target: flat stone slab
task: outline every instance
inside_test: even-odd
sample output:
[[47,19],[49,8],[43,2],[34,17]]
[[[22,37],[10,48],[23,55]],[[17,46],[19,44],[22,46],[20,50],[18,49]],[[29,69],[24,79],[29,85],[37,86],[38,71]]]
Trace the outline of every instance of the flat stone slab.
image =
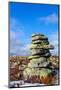
[[31,44],[30,49],[53,49],[55,48],[51,45],[43,45],[43,46],[36,44]]

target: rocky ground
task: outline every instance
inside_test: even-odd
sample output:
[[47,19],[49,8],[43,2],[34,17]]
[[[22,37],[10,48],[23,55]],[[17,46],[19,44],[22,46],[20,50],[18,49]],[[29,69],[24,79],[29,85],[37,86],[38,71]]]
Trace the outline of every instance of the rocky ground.
[[[14,57],[10,57],[9,60],[9,75],[10,79],[9,77],[10,81],[11,84],[9,85],[11,85],[15,84],[15,88],[17,86],[18,88],[20,85],[27,85],[25,83],[29,82],[30,81],[32,82],[30,84],[34,82],[34,85],[37,81],[40,85],[40,82],[42,85],[43,79],[42,81],[42,82],[41,82],[39,78],[35,76],[33,77],[31,77],[31,79],[27,81],[24,80],[23,72],[24,70],[27,66],[29,62],[28,57],[16,56],[12,56]],[[59,67],[59,63],[58,56],[51,56],[49,59],[50,62],[52,62],[52,66],[57,70],[57,73],[58,73]],[[57,77],[54,78],[58,80],[58,74],[57,76]],[[17,84],[18,81],[19,84]],[[19,82],[20,80],[20,84]],[[12,87],[14,87],[13,85]],[[53,81],[54,81],[54,80],[53,79]],[[15,82],[17,83],[14,83]],[[19,86],[18,86],[18,85],[19,85]]]

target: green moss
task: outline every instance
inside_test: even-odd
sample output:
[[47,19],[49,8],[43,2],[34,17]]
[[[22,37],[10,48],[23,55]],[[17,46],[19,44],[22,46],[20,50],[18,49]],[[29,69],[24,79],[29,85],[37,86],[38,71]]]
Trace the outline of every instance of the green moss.
[[45,78],[46,77],[50,74],[51,74],[52,71],[50,69],[46,69],[44,68],[40,70],[40,78],[43,77]]

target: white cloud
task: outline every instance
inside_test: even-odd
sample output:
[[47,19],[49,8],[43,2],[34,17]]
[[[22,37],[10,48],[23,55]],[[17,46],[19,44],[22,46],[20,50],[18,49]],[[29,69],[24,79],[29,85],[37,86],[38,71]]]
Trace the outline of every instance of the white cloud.
[[45,24],[53,23],[51,24],[59,22],[58,21],[58,16],[57,15],[53,13],[53,14],[43,17],[39,17],[38,21],[39,19],[39,21],[44,23]]
[[10,54],[13,55],[29,55],[29,49],[28,44],[24,44],[22,41],[25,36],[25,34],[23,30],[24,30],[24,29],[22,25],[19,21],[14,18],[10,18]]
[[53,33],[49,35],[49,40],[51,45],[52,44],[54,47],[53,51],[52,49],[51,51],[52,55],[58,55],[58,42],[59,44],[58,39],[58,32],[54,33]]
[[24,27],[23,26],[18,20],[14,18],[10,18],[10,33],[11,37],[10,38],[14,37],[12,38],[18,38],[20,36],[24,36],[24,30],[23,32]]

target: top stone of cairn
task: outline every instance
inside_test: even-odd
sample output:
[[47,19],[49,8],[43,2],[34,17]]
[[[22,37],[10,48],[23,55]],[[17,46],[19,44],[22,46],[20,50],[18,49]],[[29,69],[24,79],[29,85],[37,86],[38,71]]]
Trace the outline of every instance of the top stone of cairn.
[[47,40],[49,39],[42,34],[38,33],[36,34],[32,34],[32,40],[44,40],[42,39]]

